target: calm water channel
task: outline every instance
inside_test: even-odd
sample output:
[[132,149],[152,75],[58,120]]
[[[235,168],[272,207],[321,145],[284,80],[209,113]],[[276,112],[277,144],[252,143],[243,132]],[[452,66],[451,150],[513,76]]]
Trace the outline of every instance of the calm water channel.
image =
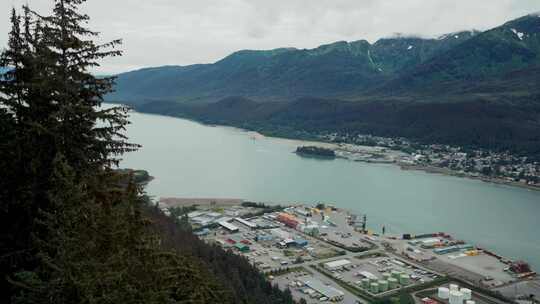
[[368,215],[368,227],[379,232],[383,224],[392,232],[424,233],[442,231],[513,258],[521,258],[531,263],[536,270],[540,270],[540,192],[459,178],[414,171],[403,171],[392,165],[365,164],[344,160],[321,160],[302,158],[292,153],[299,142],[270,138],[255,139],[246,132],[230,128],[206,126],[186,120],[146,114],[132,113],[128,135],[131,141],[143,145],[141,150],[128,154],[122,164],[123,167],[147,169],[155,178],[147,188],[148,193],[155,196],[238,198],[275,203],[300,202],[310,203],[325,202]]

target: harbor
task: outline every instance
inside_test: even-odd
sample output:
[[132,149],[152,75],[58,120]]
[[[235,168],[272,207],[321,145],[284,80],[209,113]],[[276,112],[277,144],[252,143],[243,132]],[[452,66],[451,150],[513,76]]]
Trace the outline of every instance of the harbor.
[[[448,233],[439,232],[417,235],[406,233],[377,233],[370,227],[368,214],[356,214],[349,211],[320,203],[313,205],[296,203],[285,206],[264,203],[244,202],[237,205],[231,204],[232,200],[192,199],[193,205],[188,209],[190,199],[179,199],[195,234],[206,242],[217,245],[236,254],[243,256],[281,288],[288,288],[297,300],[304,299],[308,303],[338,302],[345,303],[370,303],[377,300],[391,299],[405,292],[416,303],[474,304],[497,304],[526,300],[532,297],[540,298],[540,284],[536,272],[525,262],[502,256],[485,248],[455,238]],[[169,198],[159,201],[158,206],[163,212],[171,216],[178,216],[178,205],[169,204],[174,201]]]

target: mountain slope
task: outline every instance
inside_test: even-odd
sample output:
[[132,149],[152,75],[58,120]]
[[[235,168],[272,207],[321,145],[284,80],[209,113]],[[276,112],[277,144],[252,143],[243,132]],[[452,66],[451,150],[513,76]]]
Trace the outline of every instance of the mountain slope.
[[382,87],[378,92],[391,92],[395,94],[413,91],[428,91],[432,87],[437,92],[443,88],[462,86],[466,81],[470,87],[480,82],[495,80],[504,80],[505,76],[514,71],[534,68],[540,66],[540,18],[535,15],[530,15],[508,22],[501,26],[474,36],[458,46],[434,56],[429,60],[403,73]]
[[540,160],[540,16],[530,15],[508,22],[501,26],[482,33],[472,31],[448,34],[436,39],[405,37],[382,39],[373,44],[364,41],[332,43],[311,50],[279,49],[271,51],[239,51],[213,64],[182,67],[168,67],[142,70],[119,75],[119,93],[108,99],[135,105],[139,111],[191,118],[210,123],[238,126],[276,136],[306,138],[314,134],[337,132],[344,134],[368,134],[391,137],[404,137],[424,143],[444,143],[461,146],[510,151]]
[[213,64],[188,66],[184,67],[172,66],[146,69],[120,74],[118,79],[116,92],[108,96],[108,100],[128,102],[135,104],[159,100],[188,102],[207,101],[215,101],[228,96],[243,96],[260,101],[288,100],[304,96],[319,96],[323,97],[344,96],[354,96],[387,81],[402,69],[421,63],[438,54],[473,37],[476,32],[466,32],[435,39],[427,39],[403,37],[381,39],[373,45],[364,40],[349,42],[340,41],[313,49],[300,49],[285,48],[268,51],[239,51]]
[[[213,64],[182,66],[170,66],[138,70],[118,75],[117,91],[107,96],[107,100],[135,104],[141,104],[153,101],[169,101],[194,103],[205,102],[214,102],[229,96],[242,96],[258,101],[288,101],[305,96],[340,98],[351,100],[376,95],[438,95],[448,90],[456,94],[473,91],[483,93],[482,88],[503,84],[504,90],[521,91],[521,86],[510,88],[504,85],[505,77],[511,73],[540,66],[540,18],[536,15],[530,15],[509,22],[499,27],[483,32],[470,31],[448,34],[436,39],[425,39],[413,37],[398,37],[381,39],[373,44],[363,40],[348,42],[341,41],[311,49],[284,48],[267,51],[246,50],[237,52]],[[485,82],[494,82],[487,86]]]
[[437,39],[425,39],[414,37],[389,38],[379,40],[372,46],[371,50],[372,58],[381,70],[390,76],[422,63],[436,55],[447,51],[453,47],[458,45],[480,33],[476,31],[465,31],[441,36]]
[[442,143],[471,148],[484,148],[496,151],[509,151],[540,160],[540,94],[532,97],[515,97],[509,102],[488,101],[474,96],[455,102],[439,103],[431,103],[381,99],[365,102],[354,102],[335,99],[303,98],[284,103],[276,102],[260,103],[240,97],[232,97],[210,104],[189,105],[173,102],[153,102],[135,107],[138,111],[193,119],[211,124],[229,125],[257,131],[270,136],[309,139],[314,139],[313,134],[326,134],[336,132],[353,136],[357,134],[369,134],[387,137],[403,137],[426,143]]

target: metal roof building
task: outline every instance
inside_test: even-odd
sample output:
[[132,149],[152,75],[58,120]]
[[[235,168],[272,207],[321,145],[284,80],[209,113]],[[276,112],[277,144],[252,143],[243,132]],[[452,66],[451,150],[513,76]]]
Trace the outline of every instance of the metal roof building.
[[343,299],[345,294],[341,291],[331,286],[324,285],[322,282],[314,278],[309,279],[311,280],[306,280],[304,283],[305,285],[326,297],[331,301],[338,301]]
[[344,259],[340,260],[339,260],[328,262],[324,264],[325,268],[333,270],[334,269],[342,268],[343,267],[351,264],[352,263],[348,260]]
[[304,239],[296,239],[295,242],[297,246],[303,247],[308,245],[308,241]]
[[205,212],[199,211],[195,211],[191,212],[187,214],[188,216],[188,218],[194,218],[202,215],[206,213]]
[[219,224],[220,225],[226,229],[232,232],[235,232],[239,230],[239,228],[229,223],[224,221],[220,221]]
[[251,222],[238,217],[236,217],[235,220],[236,221],[244,225],[249,227],[249,228],[253,229],[257,228],[257,226],[256,224]]
[[250,250],[249,246],[246,245],[241,243],[237,243],[233,246],[235,246],[235,248],[242,252],[246,252]]

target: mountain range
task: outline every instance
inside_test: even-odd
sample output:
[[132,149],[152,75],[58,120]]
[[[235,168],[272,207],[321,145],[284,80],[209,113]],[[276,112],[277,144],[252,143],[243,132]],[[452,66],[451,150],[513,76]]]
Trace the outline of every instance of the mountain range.
[[287,130],[278,133],[334,131],[408,137],[415,140],[499,149],[508,149],[525,154],[540,153],[540,15],[531,14],[486,31],[466,31],[444,35],[435,39],[402,36],[381,39],[372,44],[365,40],[350,42],[341,41],[311,49],[282,48],[266,51],[242,50],[212,64],[148,68],[118,75],[117,91],[106,97],[108,101],[126,103],[142,111],[193,118],[209,122],[242,126],[267,132],[278,129]]
[[477,32],[462,32],[436,39],[406,38],[394,38],[382,39],[373,44],[363,40],[352,42],[341,41],[311,49],[282,48],[266,51],[245,50],[236,52],[215,63],[186,66],[170,66],[144,69],[120,74],[117,83],[117,91],[109,98],[120,100],[130,100],[137,103],[143,101],[162,100],[184,102],[209,102],[232,96],[244,96],[260,102],[275,101],[285,101],[300,97],[311,96],[325,97],[348,96],[354,97],[397,75],[403,70],[425,62],[437,54],[440,54],[474,36]]

